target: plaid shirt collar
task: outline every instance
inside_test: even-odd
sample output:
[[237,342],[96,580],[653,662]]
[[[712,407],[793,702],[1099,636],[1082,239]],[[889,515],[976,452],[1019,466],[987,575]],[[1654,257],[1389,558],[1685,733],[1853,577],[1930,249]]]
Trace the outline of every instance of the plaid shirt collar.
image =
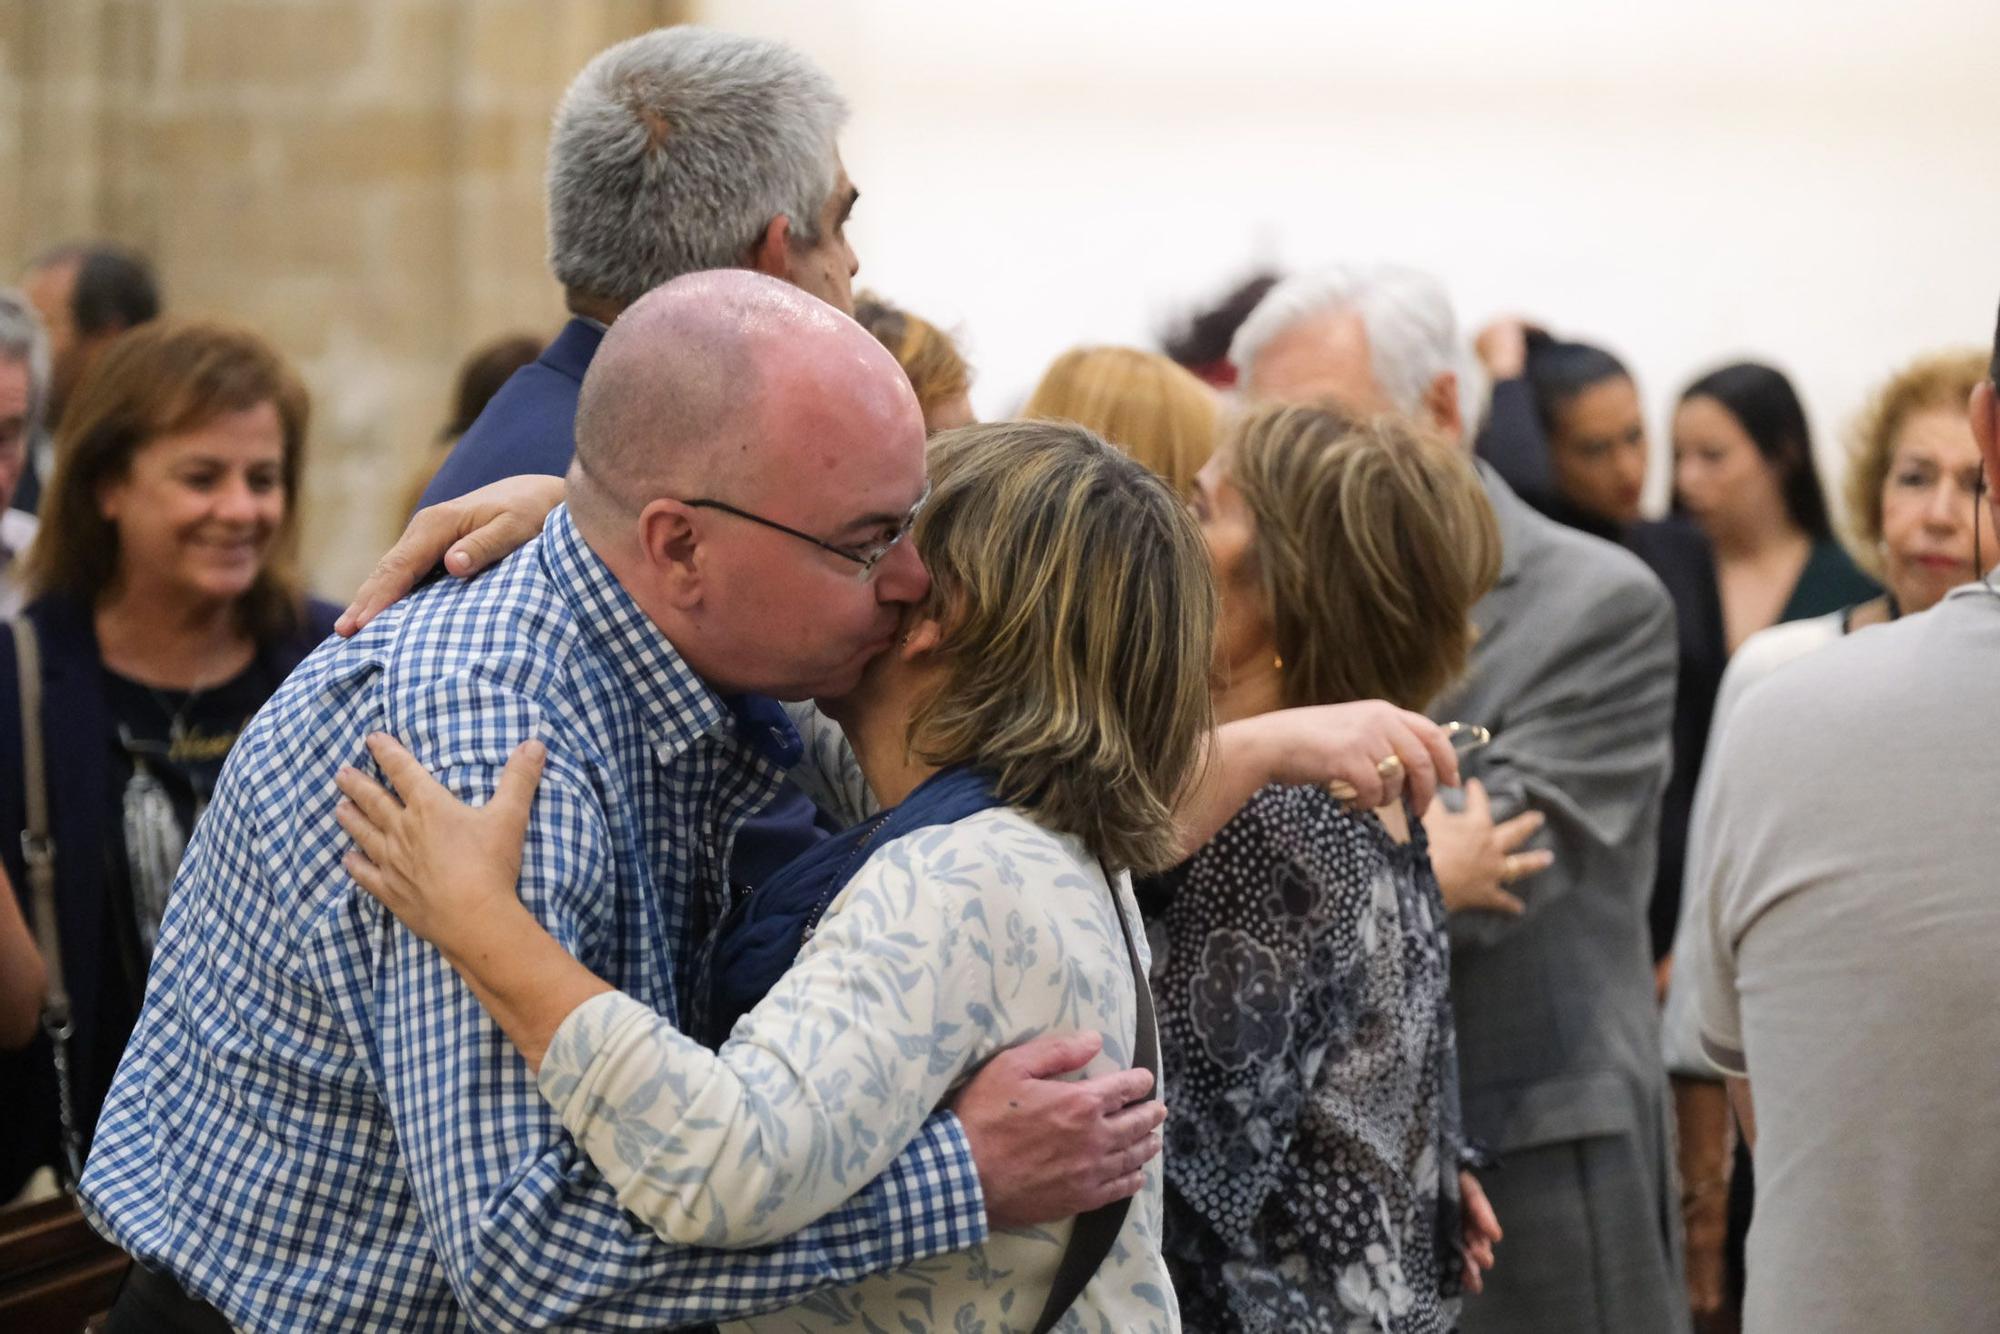
[[642,727],[660,762],[669,763],[711,734],[734,735],[736,717],[719,696],[693,672],[659,627],[646,615],[578,531],[566,505],[559,505],[544,524],[543,562],[553,589],[568,605],[583,634],[590,639],[638,711]]

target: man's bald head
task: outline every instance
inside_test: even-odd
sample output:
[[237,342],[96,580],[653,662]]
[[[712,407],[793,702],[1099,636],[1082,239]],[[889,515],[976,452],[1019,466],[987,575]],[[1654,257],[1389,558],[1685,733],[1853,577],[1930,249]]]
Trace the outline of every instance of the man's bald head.
[[576,459],[568,478],[568,501],[580,533],[695,672],[719,689],[795,699],[851,691],[868,661],[892,641],[904,608],[925,596],[929,582],[910,542],[897,543],[925,489],[924,420],[907,379],[889,352],[850,318],[786,283],[745,270],[719,270],[676,278],[628,307],[607,333],[586,375],[576,420]]
[[581,518],[610,513],[632,515],[657,498],[725,497],[740,505],[755,505],[772,484],[797,475],[799,437],[840,437],[841,419],[918,411],[905,377],[890,355],[852,320],[796,287],[748,270],[718,270],[681,277],[648,293],[622,313],[604,338],[584,381],[576,422],[576,456],[571,478],[572,504]]

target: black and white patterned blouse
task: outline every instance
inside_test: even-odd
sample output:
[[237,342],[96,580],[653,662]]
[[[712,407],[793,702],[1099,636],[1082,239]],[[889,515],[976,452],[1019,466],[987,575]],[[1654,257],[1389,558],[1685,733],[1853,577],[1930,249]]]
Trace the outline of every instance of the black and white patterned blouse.
[[1141,888],[1149,909],[1164,1085],[1171,1113],[1166,1132],[1166,1246],[1187,1329],[1209,1331],[1387,1331],[1427,1334],[1457,1327],[1460,1202],[1457,1175],[1461,1136],[1445,913],[1419,821],[1411,820],[1411,842],[1398,845],[1373,815],[1348,810],[1318,787],[1265,787],[1193,858]]

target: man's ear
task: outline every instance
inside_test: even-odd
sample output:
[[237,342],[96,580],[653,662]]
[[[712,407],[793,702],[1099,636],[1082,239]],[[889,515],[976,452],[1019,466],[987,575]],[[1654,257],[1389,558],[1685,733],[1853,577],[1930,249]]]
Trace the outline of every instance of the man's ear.
[[1424,406],[1433,426],[1456,444],[1464,439],[1464,426],[1459,402],[1457,374],[1446,370],[1434,378],[1424,396]]
[[704,553],[692,511],[679,501],[663,498],[654,500],[641,513],[637,521],[637,534],[645,566],[651,571],[663,596],[671,605],[690,610],[703,600]]
[[1971,427],[1983,460],[1990,496],[2000,496],[2000,391],[1992,380],[1986,380],[1974,387],[1968,406]]
[[782,281],[791,282],[793,273],[790,218],[780,213],[771,219],[757,241],[752,244],[746,256],[746,267]]

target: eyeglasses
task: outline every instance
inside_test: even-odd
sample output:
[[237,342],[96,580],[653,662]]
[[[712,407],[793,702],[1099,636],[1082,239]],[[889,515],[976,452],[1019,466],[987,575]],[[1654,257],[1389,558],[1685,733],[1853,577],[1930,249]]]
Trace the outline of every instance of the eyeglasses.
[[927,480],[923,492],[885,540],[877,544],[861,548],[843,547],[786,525],[719,500],[703,498],[680,501],[689,507],[716,510],[782,533],[831,553],[860,567],[856,577],[862,583],[871,581],[878,566],[909,534],[931,495],[931,486]]

